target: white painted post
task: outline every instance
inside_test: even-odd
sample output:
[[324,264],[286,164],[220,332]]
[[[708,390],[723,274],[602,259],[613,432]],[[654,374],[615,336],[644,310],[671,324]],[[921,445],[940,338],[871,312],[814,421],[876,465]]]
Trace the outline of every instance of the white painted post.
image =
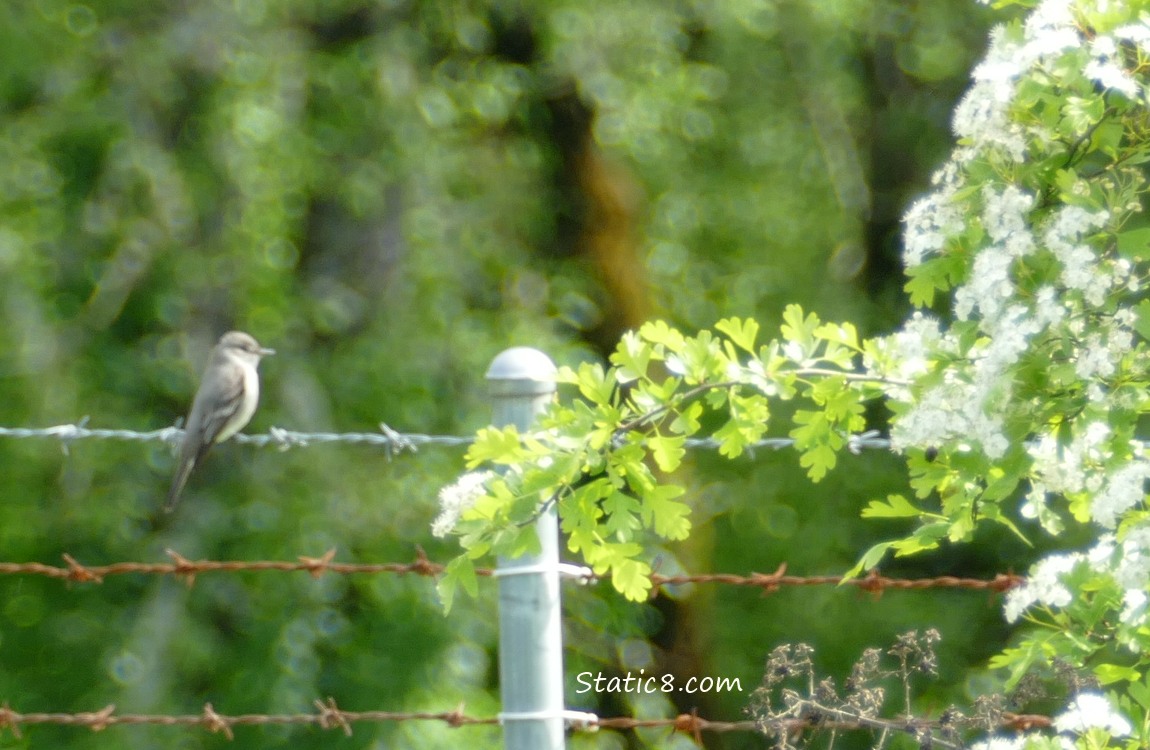
[[[499,657],[504,747],[508,750],[563,750],[565,744],[562,647],[559,581],[558,526],[555,505],[551,504],[534,523],[541,545],[540,553],[512,559],[499,558],[496,574],[499,584]],[[496,426],[515,425],[520,431],[527,431],[555,393],[555,364],[543,353],[533,348],[517,347],[499,353],[487,373]]]

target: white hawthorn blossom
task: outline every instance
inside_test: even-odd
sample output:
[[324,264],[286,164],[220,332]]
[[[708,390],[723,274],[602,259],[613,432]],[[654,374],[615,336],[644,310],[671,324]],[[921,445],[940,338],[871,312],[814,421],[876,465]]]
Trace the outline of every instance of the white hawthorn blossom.
[[1050,555],[1033,566],[1023,585],[1010,590],[1007,594],[1004,609],[1007,622],[1016,622],[1026,610],[1036,605],[1057,608],[1063,608],[1070,604],[1073,599],[1072,591],[1062,582],[1062,576],[1071,572],[1079,564],[1085,562],[1087,558],[1081,553]]
[[1082,733],[1096,728],[1108,731],[1112,737],[1125,737],[1130,735],[1132,727],[1129,721],[1117,711],[1107,698],[1101,695],[1092,693],[1080,693],[1070,703],[1067,710],[1054,718],[1054,726],[1059,732]]
[[494,475],[491,471],[466,472],[453,483],[442,488],[438,494],[441,511],[432,524],[432,535],[441,538],[447,536],[455,527],[462,515],[473,506],[476,500],[483,495],[485,482]]

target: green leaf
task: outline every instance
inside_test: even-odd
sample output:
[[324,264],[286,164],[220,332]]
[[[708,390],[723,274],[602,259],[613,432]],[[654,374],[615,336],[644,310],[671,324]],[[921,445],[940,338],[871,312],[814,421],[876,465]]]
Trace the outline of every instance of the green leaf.
[[1103,663],[1094,667],[1094,674],[1102,685],[1108,685],[1116,682],[1127,681],[1137,683],[1142,677],[1141,672],[1137,669],[1132,667],[1114,664]]
[[904,271],[909,280],[904,285],[904,290],[909,296],[911,304],[917,308],[929,307],[933,304],[935,292],[939,290],[939,280],[931,273],[927,263],[908,268]]
[[679,361],[684,381],[690,383],[701,383],[716,379],[724,374],[727,360],[723,354],[720,342],[709,330],[703,330],[695,337],[686,339],[679,354]]
[[896,557],[908,556],[920,552],[937,548],[939,541],[947,536],[950,530],[951,524],[944,521],[924,524],[915,530],[910,537],[894,543]]
[[579,366],[577,386],[584,397],[594,404],[603,405],[611,403],[616,391],[617,386],[614,371],[606,371],[600,364],[584,363]]
[[800,410],[794,414],[794,420],[798,426],[791,430],[789,434],[795,441],[795,448],[800,451],[800,465],[808,470],[808,475],[811,480],[817,482],[824,478],[827,472],[837,464],[837,450],[841,448],[845,442],[841,435],[833,431],[825,413],[820,411]]
[[935,293],[949,290],[963,271],[965,261],[964,253],[957,253],[932,257],[920,264],[906,269],[908,280],[904,287],[905,291],[910,295],[911,303],[916,307],[926,307],[933,304]]
[[661,537],[672,540],[681,540],[688,537],[691,527],[689,517],[691,508],[684,503],[674,501],[686,491],[681,487],[670,485],[662,485],[655,488],[644,497],[642,510],[644,521]]
[[1012,690],[1035,663],[1044,663],[1048,654],[1057,653],[1057,646],[1052,645],[1052,641],[1056,640],[1059,634],[1053,631],[1036,634],[1024,640],[1019,648],[1007,648],[1001,654],[991,657],[988,664],[991,669],[1007,668],[1011,671],[1005,683],[1006,690]]
[[853,324],[847,322],[842,324],[826,323],[815,330],[814,335],[818,338],[848,347],[854,350],[860,350],[857,330]]
[[894,546],[895,542],[882,542],[871,547],[863,556],[858,563],[844,574],[840,585],[848,580],[856,578],[862,573],[871,570],[876,567],[890,549]]
[[677,352],[682,349],[685,339],[682,333],[672,328],[665,321],[657,320],[643,324],[639,330],[639,335],[654,344],[663,346],[670,351]]
[[617,377],[620,382],[629,382],[646,377],[653,352],[652,344],[642,340],[639,335],[632,331],[627,331],[623,335],[616,350],[610,357],[610,361],[619,368]]
[[701,426],[699,418],[703,414],[704,408],[700,402],[695,401],[691,403],[684,409],[676,415],[670,426],[671,431],[683,435],[691,435],[696,433],[700,430]]
[[474,598],[478,592],[478,585],[473,561],[466,555],[460,555],[449,562],[445,568],[444,574],[437,583],[437,590],[444,608],[445,614],[450,612],[457,588],[461,587],[465,593]]
[[990,481],[987,487],[983,492],[983,498],[988,501],[998,501],[1006,498],[1012,494],[1022,478],[1017,473],[1005,473],[996,467],[991,474]]
[[[1150,257],[1150,228],[1140,228],[1122,232],[1117,235],[1117,245],[1119,253],[1124,257],[1136,260],[1141,260]],[[1141,303],[1146,304],[1145,300]]]
[[519,461],[524,457],[519,432],[512,424],[503,428],[489,427],[480,429],[477,433],[475,440],[468,449],[465,458],[468,469],[473,469],[482,464],[488,462],[499,464],[511,464]]
[[880,500],[872,501],[861,513],[862,518],[902,518],[919,516],[922,512],[901,495],[897,494],[887,495],[886,503]]
[[805,346],[814,342],[814,332],[819,326],[819,318],[812,313],[804,317],[802,307],[796,304],[791,304],[785,308],[783,316],[784,323],[781,327],[781,334],[785,339]]
[[721,320],[715,325],[716,330],[726,334],[736,346],[751,354],[755,354],[755,342],[760,326],[754,319],[741,319],[732,317]]
[[1119,149],[1125,132],[1125,127],[1122,122],[1113,120],[1104,120],[1093,132],[1093,136],[1091,140],[1091,150],[1097,150],[1112,158],[1117,158]]
[[749,442],[739,426],[738,420],[731,418],[712,434],[719,443],[719,453],[728,458],[734,458],[740,456],[745,450]]
[[639,516],[641,509],[640,501],[636,498],[623,492],[616,491],[603,500],[602,507],[607,516],[604,526],[607,533],[615,536],[618,541],[631,541],[632,534],[643,527]]
[[1144,709],[1150,711],[1150,672],[1142,680],[1133,682],[1129,685],[1127,690],[1130,696]]
[[1135,307],[1136,319],[1134,325],[1135,330],[1141,335],[1143,339],[1150,341],[1150,298],[1142,301]]
[[636,601],[643,601],[647,599],[652,586],[650,579],[650,567],[645,563],[631,559],[625,559],[618,562],[612,567],[611,576],[612,585],[629,600]]
[[685,453],[685,436],[653,436],[648,438],[647,445],[659,469],[666,473],[674,472],[679,466]]

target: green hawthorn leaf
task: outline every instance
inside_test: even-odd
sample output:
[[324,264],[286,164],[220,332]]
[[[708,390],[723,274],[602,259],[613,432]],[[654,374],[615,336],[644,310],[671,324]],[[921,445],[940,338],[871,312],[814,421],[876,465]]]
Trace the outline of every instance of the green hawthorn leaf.
[[613,566],[611,573],[612,586],[629,600],[634,601],[643,601],[647,599],[652,586],[650,579],[650,567],[645,563],[630,559],[620,561]]
[[877,500],[871,501],[861,514],[862,518],[902,518],[919,516],[922,512],[901,495],[897,494],[887,495],[886,501]]
[[653,347],[633,331],[627,331],[623,335],[616,350],[610,357],[610,361],[619,368],[617,378],[619,382],[629,382],[646,377],[653,352]]
[[679,466],[685,454],[685,436],[653,436],[648,439],[647,444],[656,463],[660,470],[667,473],[674,472]]
[[689,519],[690,507],[684,503],[675,501],[674,498],[681,496],[686,491],[681,487],[670,485],[660,485],[646,495],[643,501],[643,517],[648,526],[653,527],[656,534],[671,540],[680,540],[688,537],[691,527]]
[[691,403],[677,414],[670,427],[673,432],[684,435],[692,435],[698,432],[701,427],[699,419],[705,410],[701,403],[696,401]]
[[732,317],[721,320],[715,325],[715,329],[727,335],[736,346],[749,353],[754,354],[755,348],[755,342],[759,329],[759,324],[753,319],[741,319]]
[[795,413],[794,419],[797,425],[789,434],[795,442],[795,447],[800,453],[800,465],[808,470],[808,476],[817,483],[837,464],[837,451],[845,442],[841,435],[833,432],[825,414],[820,411],[800,410]]
[[641,505],[638,499],[625,493],[616,491],[603,500],[602,508],[607,517],[604,526],[607,533],[615,536],[618,541],[629,541],[632,533],[639,530],[643,525],[640,519]]
[[606,371],[600,364],[584,363],[579,366],[577,385],[582,395],[594,404],[609,404],[614,396],[616,391],[617,383],[615,378],[614,371]]
[[444,573],[437,583],[437,590],[445,612],[450,612],[457,588],[462,588],[465,593],[472,597],[476,596],[478,592],[478,585],[473,561],[466,555],[460,555],[449,562],[444,569]]
[[887,553],[893,546],[896,542],[882,542],[871,547],[863,556],[856,565],[846,572],[843,577],[841,583],[851,579],[856,578],[864,572],[874,569]]
[[523,452],[519,432],[512,424],[502,428],[491,427],[483,428],[478,431],[474,442],[469,447],[465,457],[467,468],[473,469],[482,464],[488,462],[499,464],[513,464],[523,459]]
[[1097,664],[1093,669],[1094,674],[1102,685],[1108,685],[1113,683],[1125,681],[1138,682],[1142,677],[1142,673],[1139,669],[1128,666],[1109,663]]
[[812,313],[804,316],[801,306],[792,303],[785,308],[783,316],[784,323],[781,327],[781,333],[784,339],[806,346],[814,342],[814,332],[819,326],[818,316]]
[[639,330],[639,336],[654,344],[664,346],[668,351],[679,352],[683,347],[685,338],[681,332],[672,328],[664,321],[657,320],[643,324]]

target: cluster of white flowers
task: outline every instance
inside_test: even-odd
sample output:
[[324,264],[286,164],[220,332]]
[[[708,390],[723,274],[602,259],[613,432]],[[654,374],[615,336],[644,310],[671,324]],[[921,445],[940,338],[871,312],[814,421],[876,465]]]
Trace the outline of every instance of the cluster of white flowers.
[[[1123,590],[1123,610],[1121,616],[1123,627],[1127,629],[1139,629],[1146,623],[1147,605],[1150,600],[1147,589],[1150,578],[1150,529],[1143,526],[1130,530],[1122,543],[1118,543],[1114,535],[1105,534],[1087,555],[1092,569],[1112,577]],[[1120,633],[1119,642],[1128,642]]]
[[962,229],[962,208],[952,200],[952,196],[943,192],[934,192],[913,203],[904,216],[904,245],[903,258],[907,267],[913,267],[921,264],[929,256],[941,251],[949,238]]
[[1111,433],[1110,425],[1101,421],[1091,421],[1068,441],[1062,441],[1054,434],[1048,433],[1026,445],[1032,461],[1032,477],[1030,490],[1021,509],[1023,517],[1039,519],[1051,533],[1058,533],[1062,527],[1056,515],[1049,513],[1047,506],[1047,495],[1052,494],[1071,495],[1086,492],[1096,492],[1103,487],[1103,475],[1097,470],[1114,454],[1108,443]]
[[477,499],[484,494],[486,481],[494,475],[490,471],[466,472],[453,483],[442,488],[438,494],[441,511],[432,524],[433,535],[440,538],[447,536],[456,526],[463,513],[472,507]]
[[[1112,580],[1122,590],[1123,606],[1121,617],[1123,630],[1137,630],[1147,622],[1147,607],[1150,602],[1150,524],[1144,524],[1127,530],[1121,542],[1112,534],[1103,535],[1095,546],[1085,553],[1067,553],[1050,555],[1032,566],[1025,583],[1007,593],[1004,613],[1008,622],[1017,622],[1027,610],[1037,606],[1053,609],[1064,609],[1074,602],[1074,594],[1065,577],[1074,572],[1101,574]],[[1120,634],[1119,642],[1129,644],[1129,639]]]
[[[1140,276],[1133,260],[1115,252],[1114,236],[1128,230],[1129,213],[1141,210],[1140,199],[1121,194],[1122,182],[1100,182],[1097,172],[1074,165],[1115,111],[1150,104],[1144,61],[1150,57],[1150,15],[1135,16],[1120,0],[1041,0],[1023,23],[994,30],[986,57],[973,71],[971,87],[956,110],[953,125],[961,144],[934,178],[932,192],[914,204],[905,217],[905,264],[912,270],[952,253],[951,262],[915,271],[915,280],[936,279],[940,291],[957,276],[953,297],[955,325],[950,329],[918,315],[878,350],[893,360],[879,370],[920,384],[887,390],[902,406],[892,427],[892,444],[898,451],[913,446],[978,450],[994,461],[1009,451],[1005,426],[1034,415],[1042,420],[1028,427],[1029,488],[1020,512],[1056,534],[1070,518],[1093,524],[1103,535],[1089,551],[1050,555],[1033,566],[1025,583],[1006,594],[1006,620],[1016,623],[1030,611],[1059,611],[1072,618],[1081,597],[1097,596],[1100,604],[1121,600],[1116,642],[1144,654],[1150,613],[1150,524],[1133,514],[1146,508],[1150,460],[1139,447],[1120,440],[1146,398],[1137,388],[1139,359],[1138,312],[1121,295],[1139,291]],[[1056,728],[1067,734],[1103,729],[1113,737],[1129,736],[1130,724],[1104,696],[1083,694],[1056,719]],[[1059,737],[990,738],[974,747],[984,750],[1075,747],[1065,734]],[[1038,170],[1052,156],[1067,157],[1057,184]],[[1063,121],[1052,117],[1050,100],[1064,97]],[[1123,18],[1139,21],[1108,30],[1098,20]],[[1051,395],[1069,404],[1064,413],[1050,415]],[[1072,513],[1056,512],[1058,496],[1069,502]]]
[[[1150,47],[1150,27],[1129,24],[1109,35],[1084,35],[1071,0],[1047,0],[1040,2],[1022,26],[995,29],[985,60],[974,69],[971,89],[955,113],[955,129],[964,140],[945,167],[934,176],[934,191],[910,207],[905,219],[905,262],[910,268],[958,247],[972,256],[963,282],[954,291],[954,312],[958,321],[974,320],[985,336],[960,353],[970,364],[965,373],[925,390],[893,429],[896,449],[913,445],[938,446],[957,437],[979,445],[991,459],[1003,456],[1007,447],[1000,416],[1012,395],[1010,371],[1039,336],[1069,343],[1076,376],[1088,382],[1087,396],[1094,402],[1105,401],[1109,392],[1099,381],[1113,376],[1122,357],[1134,347],[1133,315],[1123,310],[1116,315],[1070,314],[1082,305],[1102,309],[1112,292],[1132,284],[1130,261],[1101,256],[1090,240],[1112,220],[1109,211],[1073,205],[1057,206],[1038,222],[1036,196],[1007,179],[987,182],[973,195],[963,167],[978,160],[992,164],[1024,163],[1027,143],[1050,141],[1032,117],[1023,128],[1011,110],[1020,80],[1036,75],[1044,81],[1067,55],[1077,55],[1079,65],[1088,60],[1102,73],[1121,62],[1115,38]],[[1057,287],[1046,284],[1033,293],[1020,289],[1020,264],[1039,251],[1056,261]],[[961,349],[950,333],[932,330],[919,348],[907,339],[923,329],[917,320],[901,331],[892,349],[913,352],[945,345],[949,355]],[[1044,479],[1042,470],[1036,471],[1041,496],[1062,482]],[[921,353],[902,375],[923,369]],[[967,231],[973,220],[981,226],[981,233]],[[971,249],[964,244],[980,239],[980,246]],[[1010,173],[1009,166],[997,170],[1004,177]],[[1059,295],[1080,295],[1077,302]]]
[[1081,693],[1072,698],[1065,711],[1054,718],[1053,727],[1062,734],[1055,738],[1048,738],[1036,733],[1032,733],[1008,737],[991,737],[971,745],[971,750],[1031,750],[1035,748],[1066,750],[1073,750],[1076,746],[1069,734],[1083,734],[1093,729],[1103,730],[1113,738],[1123,738],[1131,735],[1133,728],[1129,720],[1119,712],[1108,698],[1096,693]]
[[1074,744],[1069,738],[1061,737],[1051,741],[1035,732],[1011,737],[991,737],[985,740],[972,744],[969,750],[1048,750],[1054,748],[1058,750],[1074,750]]
[[906,414],[892,427],[891,437],[894,450],[902,450],[909,446],[928,447],[940,447],[945,443],[955,441],[979,445],[988,456],[999,457],[1004,456],[1009,446],[1001,418],[983,408],[986,398],[977,385],[949,379],[943,383],[924,392],[916,403],[915,408]]
[[903,325],[902,329],[888,337],[875,340],[875,352],[868,351],[864,356],[864,366],[873,371],[882,370],[893,382],[887,386],[888,395],[897,399],[906,399],[910,395],[902,383],[924,375],[931,370],[933,361],[938,355],[944,344],[938,319],[917,311]]
[[1114,59],[1118,54],[1116,39],[1109,35],[1102,35],[1095,38],[1090,45],[1091,59],[1085,67],[1084,74],[1107,89],[1118,91],[1133,100],[1141,94],[1141,85],[1120,65],[1115,63]]
[[[986,150],[991,150],[1015,163],[1025,160],[1028,139],[1047,140],[1048,134],[1036,132],[1037,126],[1031,125],[1029,131],[1010,117],[1010,106],[1014,100],[1019,79],[1030,70],[1051,62],[1066,51],[1082,47],[1084,41],[1075,27],[1069,0],[1046,0],[1030,15],[1019,36],[1003,25],[992,31],[987,57],[972,71],[973,84],[956,109],[953,124],[956,134],[972,147],[957,158]],[[1095,59],[1105,59],[1101,49]]]
[[1072,591],[1062,582],[1062,576],[1071,572],[1080,564],[1087,562],[1087,557],[1079,552],[1069,554],[1051,555],[1032,566],[1030,573],[1024,584],[1010,590],[1007,594],[1004,608],[1005,616],[1008,622],[1016,622],[1026,610],[1036,605],[1059,608],[1067,607],[1073,599]]
[[1091,507],[1091,515],[1093,520],[1102,527],[1112,529],[1116,526],[1120,516],[1133,507],[1143,502],[1145,495],[1144,487],[1146,480],[1150,478],[1150,462],[1140,459],[1133,459],[1106,476],[1101,490],[1094,495]]
[[[1105,301],[1105,295],[1117,281],[1106,264],[1101,264],[1095,251],[1088,245],[1082,242],[1082,238],[1094,229],[1104,226],[1110,217],[1107,211],[1090,212],[1078,206],[1068,205],[1059,208],[1048,222],[1043,233],[1044,246],[1051,251],[1062,265],[1061,280],[1067,289],[1081,291],[1090,305],[1099,306]],[[1125,284],[1125,278],[1121,278],[1117,285]]]
[[1143,55],[1150,55],[1150,25],[1146,24],[1130,24],[1119,28],[1114,31],[1112,35],[1115,39],[1123,40],[1134,43]]
[[[1002,416],[1012,393],[1010,381],[1004,374],[1027,351],[1030,338],[1043,329],[1052,311],[1048,308],[1040,318],[1022,304],[1011,304],[1001,311],[997,310],[994,321],[984,321],[991,333],[965,352],[971,364],[967,380],[950,371],[945,374],[943,383],[928,389],[920,395],[914,408],[902,417],[892,428],[892,440],[895,448],[900,450],[910,446],[939,446],[948,441],[959,439],[978,444],[990,458],[1001,458],[1010,446],[1004,432]],[[932,335],[936,354],[942,349],[957,352],[960,348],[952,334]],[[905,352],[913,352],[916,347],[908,340],[922,325],[898,333],[897,348]]]
[[1054,718],[1054,726],[1060,732],[1083,733],[1092,729],[1104,729],[1113,737],[1128,737],[1132,730],[1130,722],[1118,712],[1107,698],[1101,695],[1092,693],[1081,693],[1072,700],[1066,711]]

